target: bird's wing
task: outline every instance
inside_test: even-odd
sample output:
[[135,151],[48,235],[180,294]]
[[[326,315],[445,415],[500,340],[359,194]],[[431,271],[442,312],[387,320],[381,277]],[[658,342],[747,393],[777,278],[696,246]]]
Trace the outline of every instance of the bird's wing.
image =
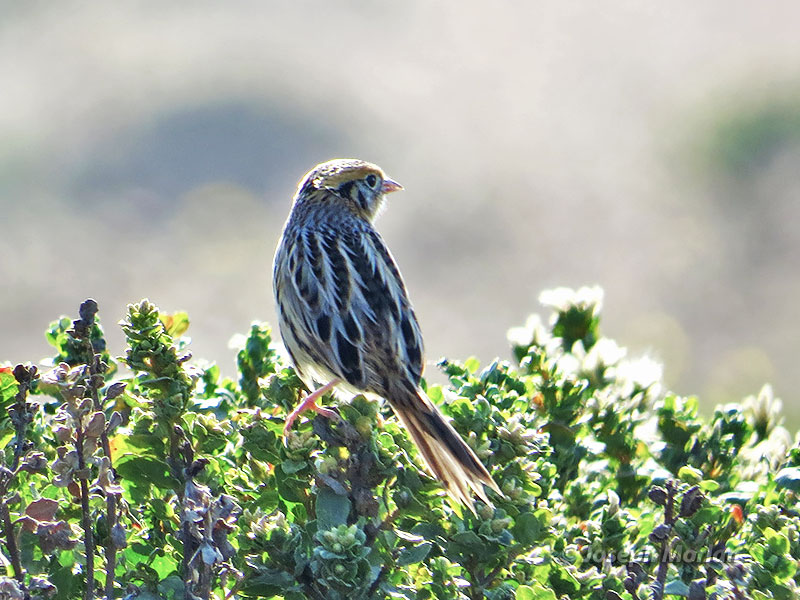
[[279,300],[285,319],[296,327],[294,335],[311,361],[357,389],[385,395],[391,381],[399,376],[416,386],[420,380],[423,368],[423,345],[420,330],[399,271],[379,234],[367,225],[335,228],[306,228],[298,232],[286,258],[290,279],[284,283]]

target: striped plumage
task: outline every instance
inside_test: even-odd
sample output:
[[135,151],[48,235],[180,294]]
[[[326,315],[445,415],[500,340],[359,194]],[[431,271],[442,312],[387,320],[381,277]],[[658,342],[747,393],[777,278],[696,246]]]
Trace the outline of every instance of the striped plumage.
[[[349,392],[374,394],[386,399],[410,434],[431,471],[455,498],[472,509],[472,490],[488,503],[483,485],[498,489],[485,467],[419,387],[424,364],[422,336],[398,268],[384,242],[372,224],[383,203],[385,194],[402,188],[373,164],[350,159],[328,161],[317,166],[302,179],[275,255],[273,279],[281,336],[300,377],[311,390],[323,383],[326,390],[334,385]],[[287,428],[296,414],[287,419]]]

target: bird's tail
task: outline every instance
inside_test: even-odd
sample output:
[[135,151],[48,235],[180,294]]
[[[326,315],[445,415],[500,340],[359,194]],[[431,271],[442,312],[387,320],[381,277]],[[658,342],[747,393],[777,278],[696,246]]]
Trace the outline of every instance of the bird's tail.
[[486,503],[491,505],[484,489],[484,484],[502,495],[502,493],[483,464],[473,451],[421,389],[405,390],[392,398],[391,404],[396,414],[411,436],[431,473],[443,484],[451,496],[474,512],[473,493]]

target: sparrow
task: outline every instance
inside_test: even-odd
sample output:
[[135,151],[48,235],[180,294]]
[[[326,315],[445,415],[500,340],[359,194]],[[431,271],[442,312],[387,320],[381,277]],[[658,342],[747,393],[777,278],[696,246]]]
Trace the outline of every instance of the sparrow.
[[301,179],[275,254],[273,270],[273,286],[281,337],[296,371],[311,392],[287,417],[284,430],[287,434],[298,415],[308,408],[330,418],[338,418],[336,412],[316,404],[323,394],[332,390],[352,395],[360,393],[385,399],[416,445],[429,471],[441,482],[451,496],[474,512],[473,493],[490,505],[484,486],[501,493],[485,466],[420,387],[424,364],[423,338],[399,270],[382,237],[373,225],[383,206],[386,195],[404,189],[375,165],[358,159],[336,159],[317,165]]

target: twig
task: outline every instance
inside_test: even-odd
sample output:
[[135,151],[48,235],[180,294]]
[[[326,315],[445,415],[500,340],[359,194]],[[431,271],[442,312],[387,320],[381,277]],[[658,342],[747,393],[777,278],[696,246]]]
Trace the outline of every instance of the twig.
[[[87,386],[90,392],[95,412],[104,412],[104,407],[99,395],[99,390],[104,383],[104,371],[101,360],[101,356],[95,352],[91,339],[91,334],[98,308],[96,301],[88,299],[81,304],[79,311],[79,319],[73,322],[73,329],[68,333],[82,342],[85,363],[88,369]],[[106,493],[106,516],[109,533],[105,549],[106,568],[105,589],[106,600],[112,600],[114,596],[114,589],[117,546],[114,541],[113,532],[118,520],[117,498],[115,494]],[[111,451],[107,432],[103,430],[100,437],[102,449],[109,462],[109,467],[114,475]],[[83,480],[80,492],[83,496]],[[80,456],[82,461],[82,454],[79,450]]]
[[[210,598],[213,579],[212,565],[208,564],[200,555],[200,571],[197,586],[197,596],[206,600]],[[204,542],[213,545],[212,531],[213,525],[211,503],[211,499],[209,499],[209,505],[204,516],[204,522],[203,533],[206,538]],[[199,553],[202,546],[198,546],[197,554]]]
[[312,574],[309,566],[306,566],[302,573],[298,576],[296,576],[296,581],[302,585],[307,596],[315,600],[326,600],[323,594],[318,589],[315,584],[315,580]]
[[183,543],[182,564],[181,574],[184,582],[185,596],[186,600],[192,600],[193,596],[191,579],[191,564],[197,549],[194,543],[190,523],[185,519],[186,510],[186,485],[192,478],[186,474],[186,467],[188,463],[183,456],[184,447],[187,443],[183,436],[183,430],[178,426],[174,426],[170,433],[169,443],[170,465],[174,472],[178,475],[181,485],[177,493],[181,505],[182,539]]
[[20,556],[8,507],[3,499],[0,503],[0,521],[2,525],[3,533],[14,573],[14,578],[22,584],[24,581],[24,572],[22,568]]
[[[367,518],[367,523],[364,527],[366,547],[372,547],[378,539],[378,533],[382,530],[390,530],[393,522],[400,513],[399,508],[391,513],[382,521],[375,525],[373,521],[377,519],[379,503],[374,490],[386,479],[382,475],[379,481],[374,479],[375,457],[357,429],[345,419],[341,419],[334,425],[331,420],[318,415],[312,422],[312,430],[323,441],[334,447],[341,446],[346,447],[350,456],[343,474],[349,483],[348,495],[357,516]],[[384,565],[376,578],[360,598],[371,598],[376,592],[388,568]],[[388,511],[389,506],[387,486],[384,486],[383,502]],[[301,583],[308,589],[316,591],[312,579],[310,584]]]
[[510,565],[513,560],[525,549],[521,545],[510,549],[505,563],[496,567],[479,581],[479,584],[482,589],[486,589],[499,574]]
[[471,600],[479,600],[484,598],[484,588],[481,582],[482,578],[477,575],[477,566],[475,557],[471,556],[467,562],[463,566],[469,575],[471,582],[469,588],[468,594]]
[[[82,524],[85,538],[84,542],[85,546],[86,562],[86,588],[84,596],[85,600],[91,600],[94,596],[94,557],[95,547],[92,529],[92,522],[89,503],[89,490],[88,481],[84,475],[80,479],[81,510],[82,512]],[[84,431],[79,418],[77,419],[76,432],[76,449],[78,456],[78,468],[81,473],[85,472],[86,466],[83,449],[84,443]]]
[[367,599],[371,598],[378,588],[382,579],[386,574],[388,570],[386,565],[384,565],[379,572],[377,576],[367,591],[365,597]]
[[10,410],[12,423],[15,425],[15,433],[14,452],[10,469],[13,473],[17,470],[21,458],[25,451],[25,436],[28,424],[33,419],[28,410],[27,397],[31,383],[37,376],[38,369],[34,366],[26,367],[19,363],[13,370],[13,374],[19,385],[18,391],[15,397],[15,404],[12,412]]
[[9,509],[5,499],[8,488],[18,471],[20,461],[25,449],[27,427],[31,420],[27,403],[27,396],[31,382],[37,375],[37,370],[35,366],[26,367],[19,363],[12,372],[19,386],[15,399],[14,407],[9,411],[11,419],[15,427],[14,453],[11,462],[10,468],[0,467],[3,471],[0,475],[0,524],[16,581],[24,585],[24,572]]
[[[205,467],[209,463],[207,459],[201,458],[194,461],[194,451],[186,437],[182,428],[176,425],[173,429],[173,437],[179,445],[176,450],[180,460],[186,466],[181,471],[181,478],[183,482],[183,491],[179,496],[181,503],[181,519],[183,523],[182,533],[183,543],[183,578],[187,600],[193,600],[198,597],[206,600],[210,598],[214,572],[211,565],[206,563],[201,554],[201,548],[204,540],[198,540],[192,532],[192,526],[185,514],[192,508],[187,504],[203,499],[191,494],[190,490],[198,490],[193,480]],[[212,527],[210,511],[210,498],[205,507],[205,515],[203,525],[203,533],[208,541]],[[199,568],[192,565],[199,564]]]
[[[106,600],[112,600],[114,596],[114,590],[116,559],[117,548],[114,539],[113,532],[118,521],[117,498],[115,494],[106,493],[106,508],[109,533],[105,551],[106,567],[105,594]],[[95,411],[103,412],[104,407],[99,397],[99,388],[104,381],[100,366],[100,356],[95,354],[90,340],[87,336],[83,341],[85,349],[89,357],[89,386]],[[102,449],[109,462],[109,466],[116,479],[116,474],[113,468],[112,458],[108,433],[104,430],[100,437]]]
[[240,581],[237,581],[232,587],[226,594],[224,600],[229,600],[239,591],[240,585]]
[[[84,596],[85,600],[92,600],[94,596],[95,577],[94,572],[94,564],[95,542],[92,529],[92,520],[90,510],[88,472],[84,452],[85,433],[82,422],[82,416],[80,412],[75,419],[75,447],[77,454],[79,478],[80,496],[86,560],[86,586]],[[93,368],[95,361],[94,349],[91,345],[91,334],[98,308],[96,302],[91,299],[86,299],[79,308],[79,319],[72,321],[72,328],[66,332],[74,339],[85,345],[88,341],[89,345],[84,357],[85,368],[83,378],[86,379],[88,374],[88,388],[96,391],[95,375]],[[95,408],[100,401],[94,401]]]
[[653,600],[663,600],[664,592],[669,566],[669,555],[673,541],[672,528],[675,522],[674,508],[675,498],[675,487],[672,481],[666,481],[667,501],[665,505],[665,509],[664,525],[668,527],[668,532],[662,541],[658,568],[655,582],[653,586]]

